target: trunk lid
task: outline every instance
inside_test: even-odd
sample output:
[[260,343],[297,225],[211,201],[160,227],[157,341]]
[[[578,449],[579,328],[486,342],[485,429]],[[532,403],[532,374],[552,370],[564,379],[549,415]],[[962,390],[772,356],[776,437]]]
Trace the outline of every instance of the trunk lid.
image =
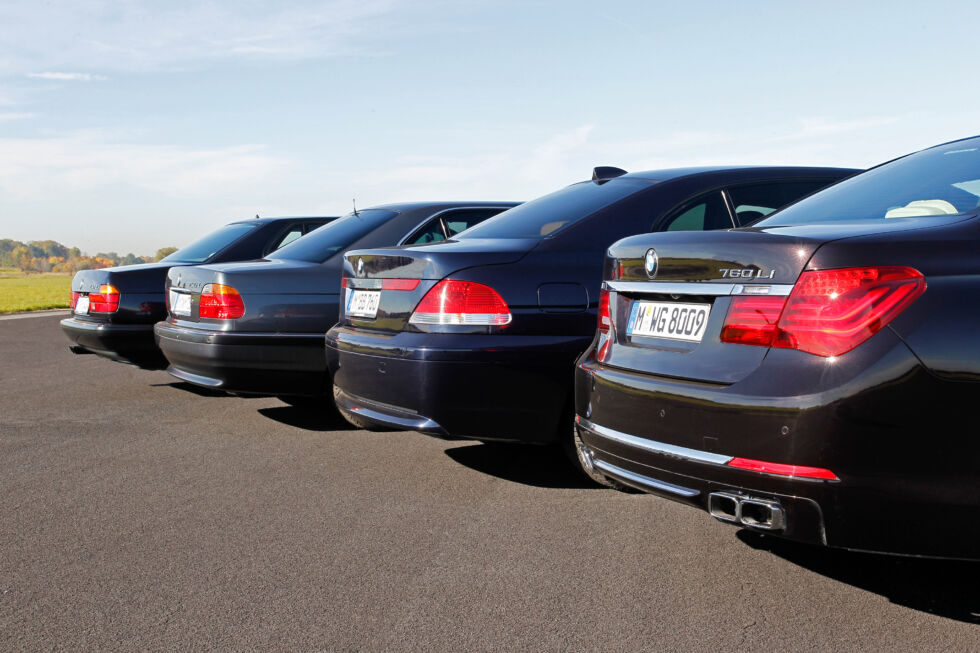
[[[923,227],[922,221],[906,220],[878,221],[859,223],[756,228],[706,232],[674,232],[635,236],[619,241],[609,250],[605,277],[610,296],[613,335],[603,357],[603,364],[628,370],[707,383],[730,384],[739,381],[759,367],[770,348],[722,342],[721,331],[732,302],[736,297],[787,295],[815,253],[824,244],[839,239]],[[649,276],[648,251],[656,251],[655,273]]]
[[167,269],[173,266],[173,263],[156,262],[144,264],[86,270],[81,270],[74,275],[71,286],[71,291],[88,293],[97,292],[101,284],[109,284],[115,286],[120,292],[151,293],[163,293],[163,278]]
[[[137,324],[151,324],[165,317],[164,300],[164,286],[166,274],[172,263],[153,263],[85,270],[81,270],[74,275],[71,284],[71,291],[78,294],[78,302],[73,312],[75,318],[90,321],[108,323],[118,322]],[[116,311],[108,313],[79,308],[88,305],[89,296],[98,293],[103,285],[110,285],[119,292],[119,303]]]
[[246,318],[238,321],[240,329],[260,331],[276,331],[281,329],[288,312],[284,307],[298,295],[337,295],[339,291],[335,275],[317,274],[322,268],[321,264],[292,260],[264,260],[242,263],[213,264],[204,266],[174,267],[169,271],[166,285],[169,315],[180,324],[206,323],[211,326],[221,321],[199,316],[200,298],[203,288],[209,284],[222,284],[236,289],[246,306]]
[[[510,264],[518,261],[538,244],[537,239],[467,239],[430,245],[352,251],[346,254],[344,266],[345,292],[341,299],[341,324],[377,331],[396,332],[404,330],[415,308],[428,291],[444,278],[468,268]],[[367,312],[371,312],[373,300],[377,302],[377,313],[373,316],[348,314],[348,305],[357,300],[362,293],[378,293],[367,305]],[[403,290],[383,289],[385,279],[419,280],[418,285]]]

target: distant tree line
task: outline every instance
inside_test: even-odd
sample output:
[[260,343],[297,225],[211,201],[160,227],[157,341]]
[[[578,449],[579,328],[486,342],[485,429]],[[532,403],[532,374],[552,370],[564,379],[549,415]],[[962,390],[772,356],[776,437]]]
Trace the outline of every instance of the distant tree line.
[[137,256],[131,253],[121,256],[115,252],[99,253],[93,256],[84,255],[77,247],[69,248],[53,240],[21,242],[9,239],[0,239],[0,268],[13,268],[26,272],[51,272],[74,273],[80,270],[101,268],[150,262],[159,260],[177,250],[172,247],[162,248],[153,256]]

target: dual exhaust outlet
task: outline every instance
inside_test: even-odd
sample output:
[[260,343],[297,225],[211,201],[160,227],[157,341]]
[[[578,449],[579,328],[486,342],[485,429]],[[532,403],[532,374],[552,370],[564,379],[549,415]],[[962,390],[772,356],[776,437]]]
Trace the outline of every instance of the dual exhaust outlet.
[[715,492],[708,495],[708,510],[712,516],[724,522],[733,523],[761,530],[772,531],[780,531],[786,528],[786,513],[778,502],[727,492]]

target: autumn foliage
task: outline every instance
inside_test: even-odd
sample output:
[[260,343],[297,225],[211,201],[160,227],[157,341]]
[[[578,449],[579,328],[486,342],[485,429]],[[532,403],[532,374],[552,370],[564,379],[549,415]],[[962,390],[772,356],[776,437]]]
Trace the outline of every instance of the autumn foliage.
[[137,256],[130,253],[122,256],[114,252],[100,253],[93,256],[85,255],[76,247],[69,248],[53,240],[23,242],[7,239],[0,239],[0,268],[13,268],[26,272],[37,272],[74,273],[80,270],[101,268],[150,262],[163,257],[145,256]]

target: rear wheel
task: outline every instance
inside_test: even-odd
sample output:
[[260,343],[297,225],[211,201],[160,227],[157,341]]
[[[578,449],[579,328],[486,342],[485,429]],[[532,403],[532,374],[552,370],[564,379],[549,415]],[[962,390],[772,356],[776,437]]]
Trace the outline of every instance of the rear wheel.
[[559,440],[561,448],[572,466],[576,468],[579,472],[599,485],[619,490],[626,490],[625,486],[607,477],[595,468],[593,464],[591,451],[581,439],[574,423],[574,406],[573,395],[569,394],[559,428]]
[[583,474],[599,485],[619,490],[624,490],[627,488],[620,483],[606,476],[596,469],[593,463],[591,451],[582,441],[577,428],[573,424],[571,427],[571,438],[566,437],[565,440],[571,440],[574,450],[573,454],[575,458],[574,463]]

